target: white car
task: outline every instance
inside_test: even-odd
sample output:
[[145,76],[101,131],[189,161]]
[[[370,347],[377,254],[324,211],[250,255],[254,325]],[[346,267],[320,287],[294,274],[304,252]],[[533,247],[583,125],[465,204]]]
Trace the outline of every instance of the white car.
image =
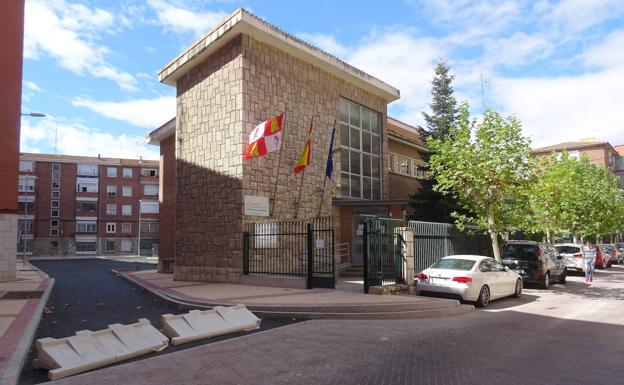
[[564,262],[566,266],[567,271],[571,272],[582,273],[584,272],[585,266],[582,250],[582,244],[568,243],[563,243],[561,244],[554,244],[555,248],[560,256],[563,257]]
[[472,255],[451,255],[443,258],[421,273],[418,278],[417,289],[418,294],[425,295],[438,295],[455,297],[465,301],[471,301],[480,307],[486,307],[491,300],[507,296],[521,297],[523,283],[521,276],[507,268],[491,257]]

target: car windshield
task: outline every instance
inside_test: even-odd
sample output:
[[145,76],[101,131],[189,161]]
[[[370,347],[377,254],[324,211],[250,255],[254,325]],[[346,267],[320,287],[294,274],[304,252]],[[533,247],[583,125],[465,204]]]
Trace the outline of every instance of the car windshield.
[[581,252],[580,247],[574,246],[555,246],[556,249],[558,253],[565,254],[570,254],[579,253]]
[[431,268],[438,269],[461,270],[467,271],[471,270],[474,265],[477,262],[473,260],[461,259],[442,259],[433,265]]
[[535,260],[536,256],[537,245],[517,244],[506,244],[502,249],[502,258],[505,259]]

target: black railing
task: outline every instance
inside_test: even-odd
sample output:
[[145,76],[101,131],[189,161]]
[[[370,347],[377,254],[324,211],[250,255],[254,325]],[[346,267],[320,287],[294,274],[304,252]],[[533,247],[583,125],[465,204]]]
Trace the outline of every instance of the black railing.
[[308,220],[270,221],[249,223],[245,225],[245,231],[243,237],[243,267],[245,275],[275,275],[284,276],[307,277],[308,288],[317,287],[335,287],[334,231],[332,218],[317,218]]

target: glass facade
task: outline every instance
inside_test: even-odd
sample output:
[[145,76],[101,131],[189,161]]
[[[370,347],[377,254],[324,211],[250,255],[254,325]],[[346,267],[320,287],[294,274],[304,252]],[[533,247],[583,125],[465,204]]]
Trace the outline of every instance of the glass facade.
[[380,114],[360,105],[341,98],[340,105],[341,181],[341,195],[357,198],[370,199],[381,199],[381,123]]

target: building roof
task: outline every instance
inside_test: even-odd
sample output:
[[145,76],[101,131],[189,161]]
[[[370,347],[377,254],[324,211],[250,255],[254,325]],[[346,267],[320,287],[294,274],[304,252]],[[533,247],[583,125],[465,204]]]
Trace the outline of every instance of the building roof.
[[72,163],[98,164],[107,165],[130,166],[135,166],[139,167],[146,166],[150,167],[159,166],[159,161],[153,160],[134,159],[112,158],[100,157],[102,156],[95,157],[83,156],[61,155],[34,153],[20,153],[20,160],[30,160],[38,162]]
[[232,39],[242,33],[249,35],[257,40],[275,47],[316,66],[338,77],[346,80],[376,95],[383,96],[389,103],[400,98],[399,90],[326,52],[286,32],[248,12],[244,8],[239,8],[227,17],[161,69],[158,74],[159,81],[174,87],[178,79]]
[[425,151],[428,151],[428,148],[419,128],[410,125],[388,116],[388,134],[389,138],[395,138],[413,145],[416,146]]
[[615,146],[614,147],[620,156],[624,156],[624,144],[620,144]]
[[161,126],[150,132],[146,135],[145,139],[148,144],[159,146],[161,141],[165,139],[174,133],[176,128],[175,117],[167,122]]
[[575,141],[565,142],[549,146],[533,149],[533,153],[547,153],[555,151],[580,149],[591,147],[602,146],[606,145],[610,147],[615,151],[613,147],[609,142],[603,141],[588,140],[586,141]]

